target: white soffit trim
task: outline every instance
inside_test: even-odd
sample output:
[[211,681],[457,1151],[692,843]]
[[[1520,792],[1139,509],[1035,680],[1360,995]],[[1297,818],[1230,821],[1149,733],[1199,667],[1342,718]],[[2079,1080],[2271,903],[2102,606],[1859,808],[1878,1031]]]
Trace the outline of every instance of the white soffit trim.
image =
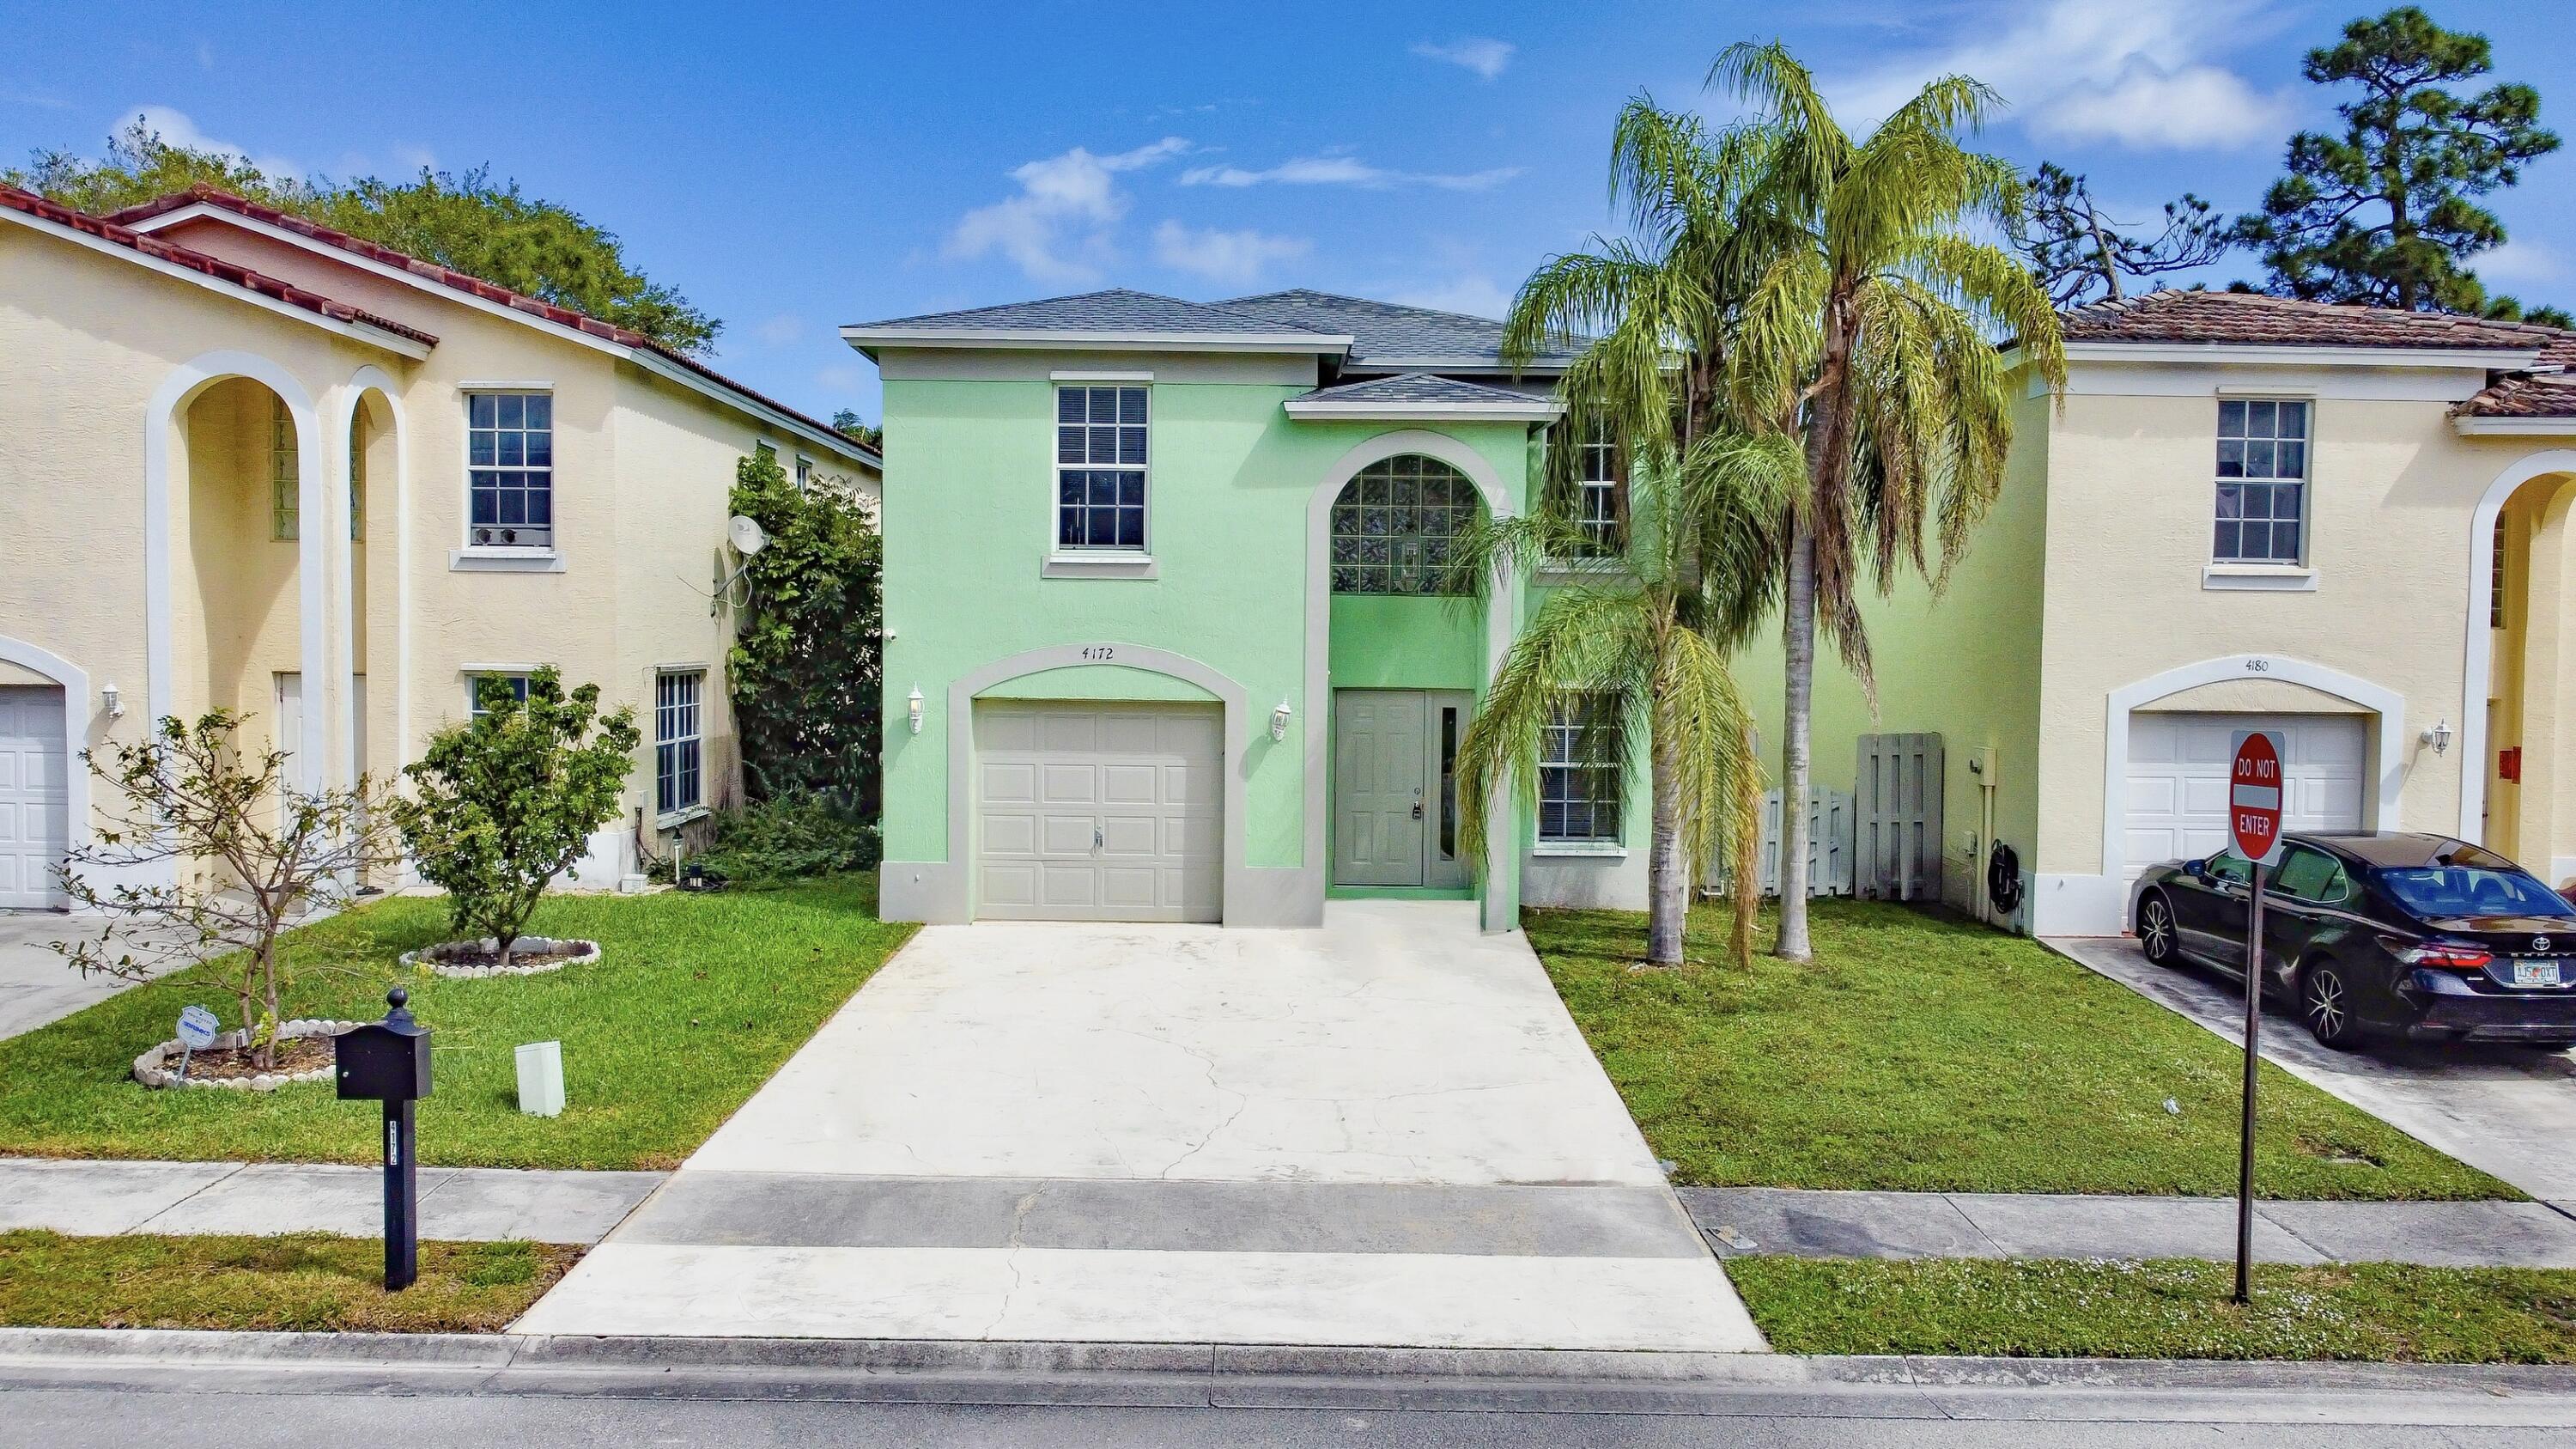
[[2576,435],[2576,416],[2538,417],[2458,416],[2453,419],[2454,431],[2465,436],[2559,436]]
[[[2494,349],[2337,346],[2284,346],[2219,343],[2123,342],[2079,341],[2063,345],[2069,362],[2181,363],[2272,366],[2447,368],[2476,371],[2517,371],[2533,365],[2542,349]],[[2007,360],[2019,359],[2016,348]]]
[[11,208],[0,208],[0,218],[76,243],[92,251],[138,264],[148,269],[251,304],[291,320],[300,321],[413,360],[429,357],[430,345],[368,324],[343,320],[294,305],[210,275]]
[[858,350],[873,357],[876,347],[908,347],[1043,350],[1088,349],[1144,351],[1343,354],[1355,343],[1351,336],[1310,333],[1186,333],[1073,329],[1035,329],[1004,331],[961,328],[910,328],[852,325],[840,328],[840,335]]
[[798,435],[864,467],[881,468],[881,461],[847,438],[797,420],[753,398],[646,349],[630,347],[526,311],[422,277],[403,269],[231,210],[200,202],[148,219],[131,228],[148,234],[193,219],[211,219],[402,284],[421,292],[541,330],[611,356],[623,358],[678,384]]
[[1551,421],[1565,413],[1564,404],[1552,400],[1534,399],[1527,402],[1383,403],[1290,400],[1283,405],[1290,417],[1313,420],[1536,422]]

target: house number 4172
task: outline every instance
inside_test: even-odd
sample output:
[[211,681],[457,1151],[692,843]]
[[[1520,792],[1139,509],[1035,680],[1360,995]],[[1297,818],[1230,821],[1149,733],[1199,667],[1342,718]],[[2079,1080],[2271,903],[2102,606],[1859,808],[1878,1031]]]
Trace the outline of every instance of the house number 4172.
[[1115,658],[1115,646],[1085,646],[1081,652],[1081,657],[1087,661],[1107,661]]

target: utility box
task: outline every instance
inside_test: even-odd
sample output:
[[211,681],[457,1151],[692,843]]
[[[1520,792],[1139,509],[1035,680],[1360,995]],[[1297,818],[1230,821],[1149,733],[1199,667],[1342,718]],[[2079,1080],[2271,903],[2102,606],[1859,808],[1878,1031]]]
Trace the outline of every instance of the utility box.
[[399,1009],[384,1022],[364,1024],[341,1033],[334,1038],[336,1094],[342,1100],[415,1101],[431,1094],[430,1029],[410,1019],[408,1011]]
[[564,1082],[560,1041],[545,1041],[517,1046],[515,1055],[519,1109],[525,1114],[547,1117],[559,1116],[564,1106]]

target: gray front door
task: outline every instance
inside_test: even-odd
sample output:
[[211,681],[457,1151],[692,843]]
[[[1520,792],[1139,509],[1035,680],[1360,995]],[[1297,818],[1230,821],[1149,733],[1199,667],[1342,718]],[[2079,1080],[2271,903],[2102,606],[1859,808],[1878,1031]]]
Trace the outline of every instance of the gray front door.
[[1341,885],[1458,887],[1468,883],[1463,861],[1457,856],[1455,809],[1447,783],[1472,697],[1462,692],[1356,689],[1334,693],[1333,883]]

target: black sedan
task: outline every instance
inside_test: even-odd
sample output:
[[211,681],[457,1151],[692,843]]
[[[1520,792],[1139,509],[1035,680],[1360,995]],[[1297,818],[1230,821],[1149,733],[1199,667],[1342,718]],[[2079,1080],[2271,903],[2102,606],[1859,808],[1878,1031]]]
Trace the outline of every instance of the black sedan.
[[[2277,868],[2267,873],[2262,971],[2266,995],[2292,1003],[2320,1043],[2348,1050],[2374,1034],[2440,1040],[2510,1041],[2554,1049],[2576,1044],[2576,907],[2504,856],[2458,840],[2427,833],[2292,833]],[[2163,966],[2196,961],[2242,978],[2250,903],[2250,863],[2227,851],[2207,859],[2160,864],[2139,877],[2132,918],[2148,959]]]

